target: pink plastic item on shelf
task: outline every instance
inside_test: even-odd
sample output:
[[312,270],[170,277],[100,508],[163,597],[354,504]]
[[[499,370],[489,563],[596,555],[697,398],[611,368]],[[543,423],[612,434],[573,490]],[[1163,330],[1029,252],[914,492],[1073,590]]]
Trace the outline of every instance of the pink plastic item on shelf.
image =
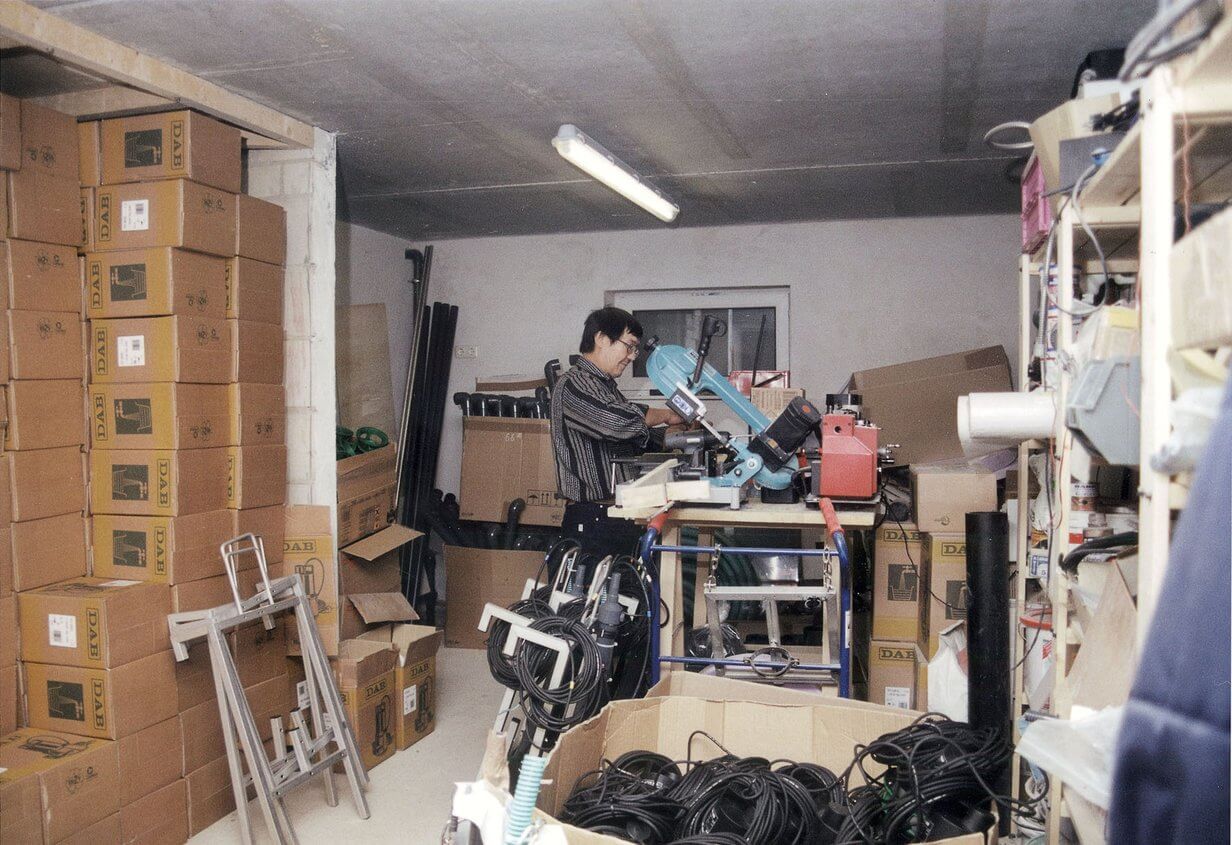
[[1051,205],[1046,195],[1046,186],[1039,160],[1033,157],[1027,166],[1022,177],[1021,190],[1022,249],[1025,254],[1032,254],[1046,239],[1052,223],[1052,214]]

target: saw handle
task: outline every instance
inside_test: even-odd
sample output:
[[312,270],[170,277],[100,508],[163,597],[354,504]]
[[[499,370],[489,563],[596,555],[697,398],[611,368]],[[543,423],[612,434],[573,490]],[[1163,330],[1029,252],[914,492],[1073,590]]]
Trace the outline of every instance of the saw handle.
[[700,338],[697,349],[697,363],[689,383],[691,388],[700,382],[713,336],[725,336],[727,332],[727,325],[725,321],[707,314],[703,321]]

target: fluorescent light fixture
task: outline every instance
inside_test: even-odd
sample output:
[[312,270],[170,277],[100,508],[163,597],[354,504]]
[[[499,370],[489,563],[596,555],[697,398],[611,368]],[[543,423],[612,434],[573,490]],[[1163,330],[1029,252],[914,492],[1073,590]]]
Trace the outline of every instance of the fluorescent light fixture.
[[665,222],[672,222],[679,214],[679,207],[658,191],[642,180],[640,176],[623,162],[572,124],[565,124],[560,127],[552,143],[560,155],[584,172]]

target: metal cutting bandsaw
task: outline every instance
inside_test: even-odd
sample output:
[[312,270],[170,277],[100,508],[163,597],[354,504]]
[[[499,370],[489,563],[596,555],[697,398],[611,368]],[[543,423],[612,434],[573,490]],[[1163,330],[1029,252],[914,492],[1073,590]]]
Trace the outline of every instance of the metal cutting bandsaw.
[[[706,316],[697,349],[658,343],[655,337],[646,342],[651,351],[646,364],[647,375],[667,400],[667,405],[687,423],[701,429],[666,435],[665,447],[685,452],[690,461],[672,466],[672,481],[706,481],[704,485],[691,485],[678,501],[724,504],[737,509],[753,487],[759,487],[766,502],[793,502],[802,491],[796,483],[800,475],[812,475],[805,499],[815,505],[822,497],[838,501],[873,501],[877,496],[879,466],[890,461],[888,447],[878,448],[879,429],[859,415],[859,397],[849,394],[828,395],[824,414],[810,401],[797,396],[773,422],[706,360],[713,337],[726,334],[725,321]],[[708,390],[748,426],[750,434],[734,436],[716,429],[707,417],[707,407],[700,394]],[[810,434],[816,434],[820,447],[804,455],[801,450]]]

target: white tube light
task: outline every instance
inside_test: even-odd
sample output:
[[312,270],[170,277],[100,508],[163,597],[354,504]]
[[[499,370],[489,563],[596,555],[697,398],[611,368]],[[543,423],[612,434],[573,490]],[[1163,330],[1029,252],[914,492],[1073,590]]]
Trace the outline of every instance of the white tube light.
[[664,222],[672,222],[679,214],[679,207],[651,186],[642,181],[641,177],[623,162],[571,124],[564,124],[551,142],[562,157],[589,175],[650,213]]

